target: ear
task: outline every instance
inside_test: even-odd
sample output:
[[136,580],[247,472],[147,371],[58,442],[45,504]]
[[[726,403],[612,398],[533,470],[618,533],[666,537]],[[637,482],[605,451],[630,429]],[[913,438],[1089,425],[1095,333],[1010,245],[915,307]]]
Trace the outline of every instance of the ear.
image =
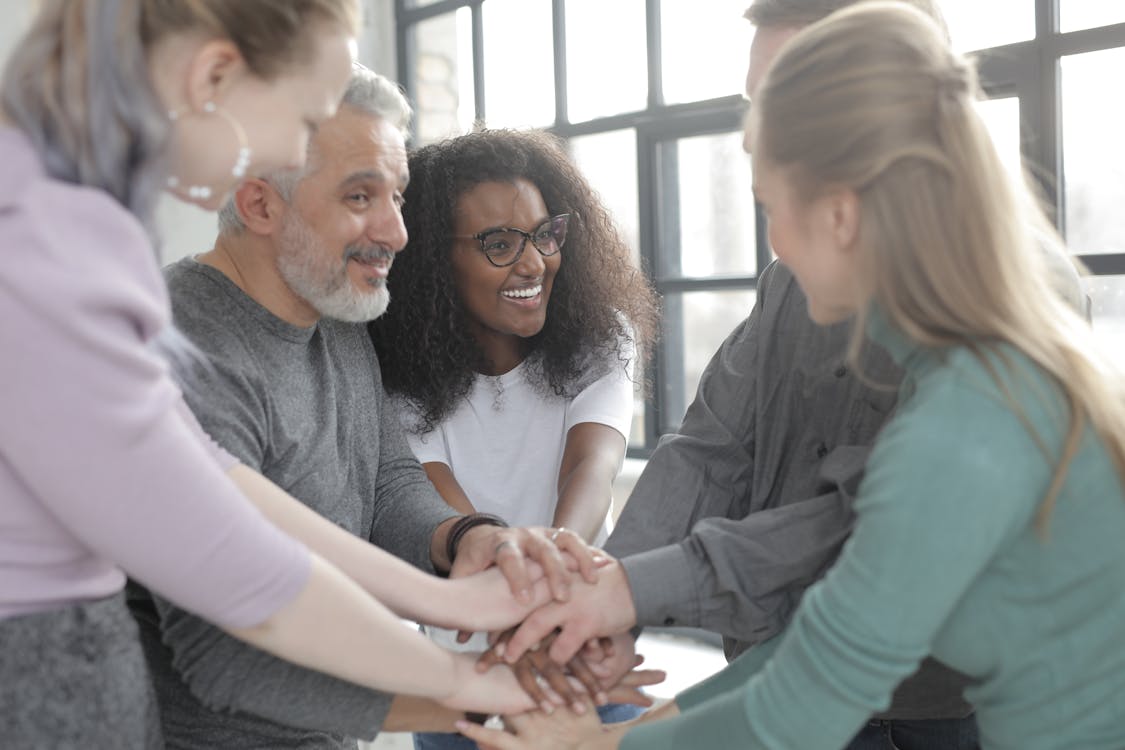
[[852,188],[839,188],[834,190],[826,196],[829,211],[828,216],[831,232],[837,246],[845,252],[852,252],[856,247],[859,234],[860,211],[861,207],[859,195]]
[[246,71],[245,62],[235,43],[225,39],[215,39],[206,42],[197,49],[188,66],[188,103],[193,111],[201,111],[206,102],[219,101],[223,96]]
[[233,196],[235,206],[247,229],[254,234],[265,236],[273,235],[279,228],[285,206],[284,202],[274,188],[263,180],[256,178],[246,179]]

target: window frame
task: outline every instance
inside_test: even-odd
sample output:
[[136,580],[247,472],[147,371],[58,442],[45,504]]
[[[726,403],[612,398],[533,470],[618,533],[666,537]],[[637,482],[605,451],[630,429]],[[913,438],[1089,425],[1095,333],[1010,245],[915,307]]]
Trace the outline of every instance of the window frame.
[[[683,314],[679,293],[703,291],[756,290],[758,274],[704,277],[660,276],[660,258],[679,257],[680,218],[677,202],[677,167],[667,147],[680,139],[738,131],[746,106],[739,93],[703,101],[668,105],[663,102],[661,0],[645,0],[648,95],[645,109],[581,122],[568,121],[565,0],[552,0],[555,121],[548,129],[564,139],[632,129],[636,136],[640,258],[642,266],[664,301],[664,332],[653,353],[648,395],[645,401],[644,445],[629,445],[628,456],[647,459],[663,433],[675,430],[685,409],[683,373],[684,345]],[[1065,234],[1061,89],[1061,61],[1064,56],[1125,47],[1125,23],[1061,33],[1060,28],[1060,0],[1035,0],[1035,36],[1030,40],[973,52],[987,97],[1019,97],[1021,153],[1036,179],[1053,223]],[[485,100],[483,0],[444,0],[420,7],[409,7],[408,0],[394,0],[398,76],[411,100],[415,100],[412,29],[417,23],[467,7],[471,11],[475,119],[486,120]],[[1125,275],[1125,253],[1075,255],[1093,275]],[[762,207],[756,206],[755,256],[759,273],[771,259]]]

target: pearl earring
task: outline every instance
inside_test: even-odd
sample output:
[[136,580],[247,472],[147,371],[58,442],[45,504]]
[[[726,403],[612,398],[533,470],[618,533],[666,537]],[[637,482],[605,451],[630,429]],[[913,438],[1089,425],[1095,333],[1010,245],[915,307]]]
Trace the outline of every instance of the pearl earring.
[[[232,128],[238,142],[238,149],[234,164],[231,170],[231,175],[238,180],[246,176],[251,157],[251,151],[246,133],[241,124],[226,110],[218,106],[212,101],[208,101],[202,106],[203,113],[207,115],[217,115],[223,118]],[[168,176],[167,183],[168,188],[186,195],[190,198],[205,200],[210,198],[213,194],[212,187],[205,185],[183,185],[177,176]],[[170,122],[177,122],[181,117],[181,111],[172,109],[168,114]]]

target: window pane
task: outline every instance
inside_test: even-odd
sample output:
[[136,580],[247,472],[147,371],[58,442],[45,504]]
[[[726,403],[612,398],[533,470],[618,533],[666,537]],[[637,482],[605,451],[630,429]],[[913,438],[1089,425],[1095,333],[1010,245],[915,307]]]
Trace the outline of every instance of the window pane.
[[756,273],[754,201],[749,157],[742,151],[742,132],[735,132],[686,138],[667,144],[668,154],[677,166],[680,229],[679,236],[680,258],[664,258],[659,277],[703,277],[717,275],[752,275]]
[[1030,0],[989,0],[985,3],[978,0],[940,0],[940,6],[949,28],[954,48],[963,52],[1004,45],[1034,38],[1035,34],[1034,1]]
[[[627,446],[631,448],[645,448],[646,437],[645,432],[645,412],[647,404],[646,396],[648,395],[645,384],[651,376],[647,367],[643,366],[643,361],[638,361],[634,369],[634,385],[633,412]],[[642,352],[641,356],[651,362],[651,352]],[[618,502],[623,502],[628,498],[614,498]]]
[[993,139],[1001,160],[1006,168],[1017,175],[1021,175],[1021,167],[1019,101],[1018,97],[1006,97],[977,102],[978,110]]
[[[647,103],[646,35],[645,0],[566,0],[566,59],[568,120],[577,122],[644,109]],[[612,54],[612,85],[606,85],[607,59],[603,54],[591,53],[596,50]]]
[[665,295],[666,308],[664,326],[664,340],[672,370],[665,383],[666,400],[669,411],[664,420],[666,427],[674,428],[681,422],[687,406],[693,401],[702,372],[720,345],[735,327],[749,315],[755,299],[755,290],[695,292]]
[[436,3],[442,0],[406,0],[406,6],[409,8],[415,8],[428,6]]
[[1125,369],[1125,276],[1097,276],[1084,279],[1087,292],[1090,296],[1094,332],[1102,348],[1121,368]]
[[602,201],[632,251],[634,262],[639,265],[639,222],[636,147],[636,135],[634,130],[628,129],[572,138],[568,143],[574,160]]
[[421,145],[469,131],[475,117],[472,54],[471,11],[466,7],[453,13],[442,15],[419,23],[413,29],[415,57],[415,79],[412,83],[415,98],[417,133],[417,143]]
[[1125,119],[1125,101],[1105,88],[1104,82],[1125,69],[1125,47],[1062,58],[1063,166],[1066,207],[1066,233],[1069,246],[1076,254],[1125,252],[1125,148],[1125,141],[1121,136],[1121,124]]
[[1065,32],[1125,22],[1125,5],[1120,2],[1109,2],[1105,0],[1061,0],[1060,15],[1060,30]]
[[485,116],[489,127],[534,127],[550,125],[555,121],[552,13],[550,0],[487,0],[483,5],[484,64],[485,76]]
[[686,2],[682,0],[662,0],[660,8],[661,18],[663,95],[666,103],[691,102],[743,93],[750,40],[754,29],[742,16],[748,0],[705,0],[701,2]]

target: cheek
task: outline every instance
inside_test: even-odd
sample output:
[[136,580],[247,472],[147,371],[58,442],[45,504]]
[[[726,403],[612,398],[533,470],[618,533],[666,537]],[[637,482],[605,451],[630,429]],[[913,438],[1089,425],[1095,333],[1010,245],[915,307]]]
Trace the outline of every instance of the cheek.
[[562,264],[562,260],[561,253],[544,259],[545,270],[544,271],[545,281],[552,282],[557,275]]

